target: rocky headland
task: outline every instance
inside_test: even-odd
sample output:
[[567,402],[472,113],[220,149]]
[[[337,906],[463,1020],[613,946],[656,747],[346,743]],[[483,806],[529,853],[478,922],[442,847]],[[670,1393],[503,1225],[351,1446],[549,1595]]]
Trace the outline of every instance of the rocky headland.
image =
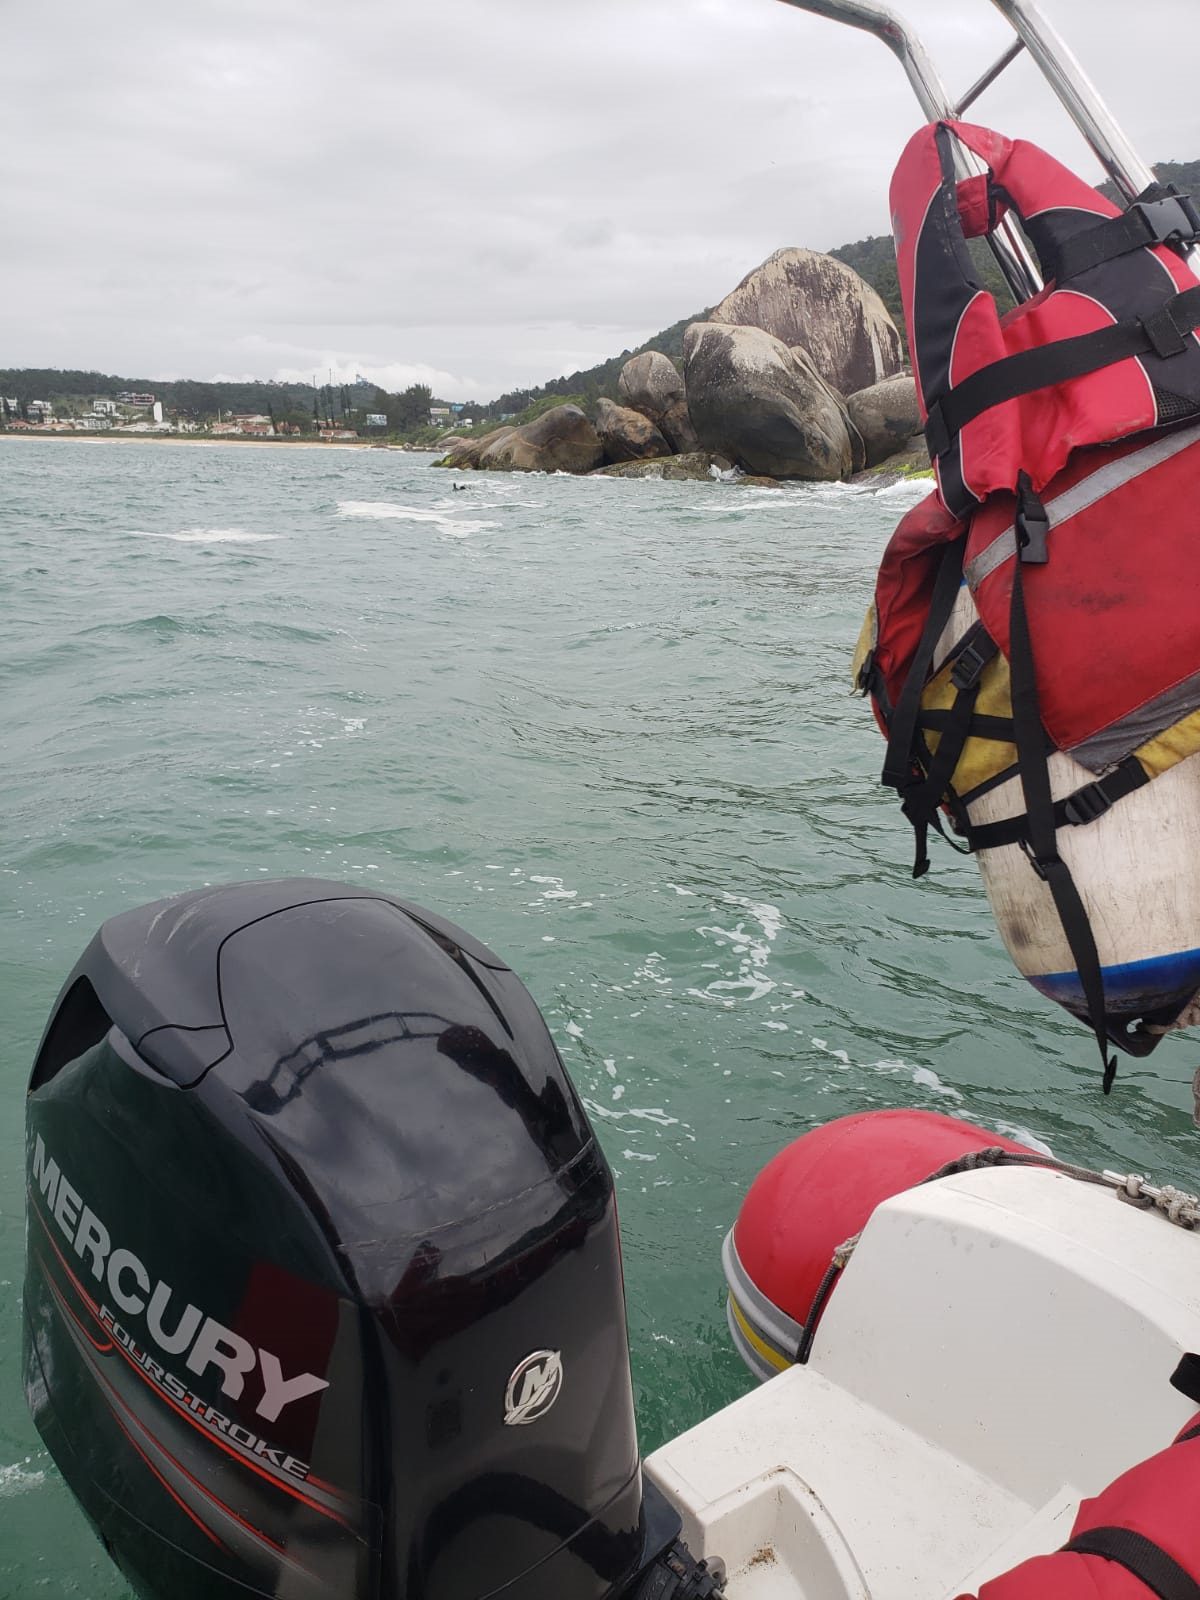
[[599,399],[591,417],[573,403],[554,406],[523,426],[506,425],[480,437],[450,437],[438,466],[466,470],[598,472],[621,477],[704,478],[736,470],[758,482],[851,480],[881,473],[907,477],[928,470],[914,381],[904,370],[903,341],[877,292],[842,261],[813,251],[791,248],[777,251],[727,295],[705,320],[689,325],[684,338],[682,372],[667,355],[651,349],[628,359],[618,377],[618,401]]

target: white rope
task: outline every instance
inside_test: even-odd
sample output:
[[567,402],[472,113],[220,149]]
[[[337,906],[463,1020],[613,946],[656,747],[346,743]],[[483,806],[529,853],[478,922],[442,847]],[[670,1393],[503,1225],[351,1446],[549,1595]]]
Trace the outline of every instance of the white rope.
[[[1157,1186],[1140,1174],[1122,1174],[1107,1170],[1100,1172],[1031,1152],[1027,1155],[1009,1151],[1003,1147],[990,1147],[962,1156],[931,1175],[925,1182],[987,1167],[1014,1166],[1037,1168],[1058,1172],[1077,1180],[1115,1189],[1118,1199],[1142,1209],[1159,1211],[1170,1222],[1187,1230],[1195,1230],[1200,1223],[1200,1197],[1169,1184]],[[856,1241],[847,1241],[851,1248]]]
[[1168,1184],[1156,1187],[1143,1176],[1136,1174],[1119,1174],[1106,1170],[1101,1175],[1105,1182],[1116,1189],[1120,1199],[1146,1209],[1156,1208],[1173,1224],[1191,1230],[1200,1224],[1200,1197]]

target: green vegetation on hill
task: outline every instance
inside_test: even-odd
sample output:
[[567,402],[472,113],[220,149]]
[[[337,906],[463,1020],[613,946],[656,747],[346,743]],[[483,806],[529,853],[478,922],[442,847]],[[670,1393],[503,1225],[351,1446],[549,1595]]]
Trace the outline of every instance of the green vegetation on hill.
[[[1188,162],[1163,161],[1156,164],[1154,170],[1160,182],[1164,184],[1173,184],[1183,194],[1200,195],[1200,160]],[[1114,184],[1108,183],[1100,186],[1100,191],[1119,204],[1120,197]]]
[[18,395],[25,400],[68,401],[101,398],[114,399],[123,392],[153,393],[167,409],[176,410],[193,420],[216,415],[218,411],[267,414],[272,405],[278,413],[295,408],[311,416],[315,392],[312,386],[270,382],[210,383],[191,380],[165,380],[141,377],[133,378],[74,369],[0,369],[0,393],[9,396]]
[[[524,426],[549,410],[561,405],[575,405],[591,416],[597,394],[561,393],[556,390],[544,393],[517,412],[504,412],[505,426]],[[495,431],[500,424],[496,415],[490,414],[490,408],[484,408],[485,414],[472,425],[454,424],[449,432],[457,436],[470,438]],[[437,443],[439,437],[435,434],[429,442]],[[427,442],[423,437],[419,442]]]

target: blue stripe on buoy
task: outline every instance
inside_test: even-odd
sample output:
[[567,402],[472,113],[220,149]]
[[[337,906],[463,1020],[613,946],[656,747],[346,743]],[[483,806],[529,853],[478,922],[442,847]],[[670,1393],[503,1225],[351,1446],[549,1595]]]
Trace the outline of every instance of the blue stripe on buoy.
[[[1200,990],[1200,948],[1102,968],[1105,993],[1105,1010],[1111,1016],[1138,1016],[1150,1011],[1180,1006]],[[1086,1004],[1077,971],[1073,970],[1061,973],[1029,976],[1028,980],[1039,992],[1078,1015],[1086,1016]]]

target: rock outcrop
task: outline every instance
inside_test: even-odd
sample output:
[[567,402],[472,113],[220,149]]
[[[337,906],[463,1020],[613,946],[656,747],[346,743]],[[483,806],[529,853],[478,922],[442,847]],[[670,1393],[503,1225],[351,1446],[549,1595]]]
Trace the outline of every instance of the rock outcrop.
[[528,424],[508,430],[501,438],[486,443],[476,463],[480,470],[585,473],[600,465],[604,458],[604,448],[595,430],[581,409],[571,404],[551,408]]
[[620,478],[666,480],[707,480],[731,470],[733,463],[725,456],[703,451],[670,455],[662,458],[627,462],[605,466],[590,475]]
[[627,407],[620,406],[605,397],[596,401],[594,425],[605,451],[607,462],[617,463],[672,455],[672,447],[657,427],[642,413]]
[[851,395],[847,402],[850,417],[863,439],[866,449],[866,466],[871,467],[904,449],[910,439],[923,432],[914,377],[897,375]]
[[900,335],[878,294],[848,266],[833,257],[805,249],[789,248],[777,251],[751,273],[710,313],[713,323],[754,326],[790,345],[802,345],[809,353],[820,375],[844,394],[852,394],[900,371],[903,363]]
[[829,481],[845,477],[852,471],[854,455],[841,405],[821,378],[779,339],[754,326],[731,326],[710,322],[690,324],[684,339],[685,370],[689,410],[702,446],[732,457],[745,471],[757,475]]
[[625,406],[646,416],[665,437],[675,453],[694,452],[698,447],[698,440],[690,418],[684,382],[673,362],[659,351],[647,351],[631,358],[624,365],[618,379],[618,393]]
[[505,438],[516,430],[512,425],[506,425],[485,435],[472,439],[462,439],[446,442],[451,446],[435,466],[467,470],[478,467],[481,454],[487,448]]

